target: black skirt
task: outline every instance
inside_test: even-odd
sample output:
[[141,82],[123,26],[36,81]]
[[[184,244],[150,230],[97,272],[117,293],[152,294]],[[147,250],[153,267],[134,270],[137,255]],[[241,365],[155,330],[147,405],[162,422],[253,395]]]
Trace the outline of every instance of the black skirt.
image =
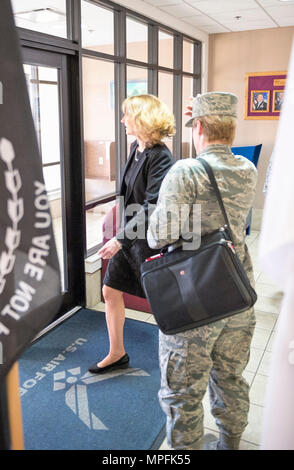
[[148,257],[153,256],[160,252],[160,250],[154,250],[149,247],[147,241],[138,239],[132,246],[130,249],[123,248],[116,253],[109,261],[103,283],[105,285],[126,293],[140,297],[146,298],[140,279],[141,274],[140,270],[140,266]]

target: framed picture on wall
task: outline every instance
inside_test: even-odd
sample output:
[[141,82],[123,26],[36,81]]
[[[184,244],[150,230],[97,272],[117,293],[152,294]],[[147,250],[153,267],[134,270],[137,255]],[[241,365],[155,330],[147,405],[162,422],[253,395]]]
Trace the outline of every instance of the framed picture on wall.
[[284,91],[282,91],[274,90],[273,94],[272,111],[275,112],[280,112],[282,108],[284,93]]
[[249,73],[246,75],[245,88],[245,119],[278,119],[280,114],[283,100],[283,97],[287,74],[286,72],[258,72],[256,73]]
[[252,90],[251,93],[251,112],[268,112],[269,108],[270,93],[269,90]]

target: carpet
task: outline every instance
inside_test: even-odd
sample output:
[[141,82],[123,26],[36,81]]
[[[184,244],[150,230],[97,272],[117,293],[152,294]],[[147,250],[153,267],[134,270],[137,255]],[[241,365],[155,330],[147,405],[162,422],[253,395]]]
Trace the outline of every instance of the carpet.
[[157,326],[129,319],[125,322],[125,346],[130,358],[130,368],[110,372],[100,375],[92,375],[86,370],[90,364],[104,357],[108,350],[108,338],[104,313],[86,309],[82,309],[75,314],[26,350],[19,361],[20,382],[25,448],[29,450],[143,450],[159,448],[164,436],[165,417],[160,407],[157,395],[160,384],[160,374],[158,362],[158,330]]

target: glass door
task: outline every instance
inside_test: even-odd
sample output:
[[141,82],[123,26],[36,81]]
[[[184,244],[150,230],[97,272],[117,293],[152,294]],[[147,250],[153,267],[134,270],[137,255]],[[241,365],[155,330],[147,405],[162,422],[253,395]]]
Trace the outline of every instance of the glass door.
[[[68,80],[68,59],[65,55],[25,48],[23,50],[23,64],[39,149],[44,179],[50,203],[53,226],[60,267],[64,302],[59,317],[76,306],[84,304],[83,234],[82,223],[75,224],[76,220],[82,222],[82,213],[83,201],[81,197],[77,204],[73,202],[79,192],[78,187],[74,187],[73,177],[74,158],[71,152],[71,126],[69,85]],[[75,170],[74,179],[78,178]]]
[[60,121],[59,117],[60,113],[59,84],[58,69],[53,67],[47,67],[38,65],[24,64],[24,70],[28,87],[31,107],[34,120],[42,165],[44,179],[50,203],[55,238],[61,272],[62,288],[63,292],[67,287],[68,281],[65,266],[64,250],[66,241],[64,236],[63,225],[64,217],[62,203],[63,198],[62,184],[61,149]]

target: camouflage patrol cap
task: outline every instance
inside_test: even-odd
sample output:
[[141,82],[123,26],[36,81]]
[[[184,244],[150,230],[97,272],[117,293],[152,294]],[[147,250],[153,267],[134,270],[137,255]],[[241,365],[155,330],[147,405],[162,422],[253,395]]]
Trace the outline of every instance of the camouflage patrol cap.
[[237,117],[237,106],[238,100],[237,96],[231,93],[227,92],[206,92],[208,93],[199,94],[193,99],[192,106],[192,118],[184,125],[187,127],[192,127],[194,119],[200,117],[208,115],[221,115],[228,116]]

